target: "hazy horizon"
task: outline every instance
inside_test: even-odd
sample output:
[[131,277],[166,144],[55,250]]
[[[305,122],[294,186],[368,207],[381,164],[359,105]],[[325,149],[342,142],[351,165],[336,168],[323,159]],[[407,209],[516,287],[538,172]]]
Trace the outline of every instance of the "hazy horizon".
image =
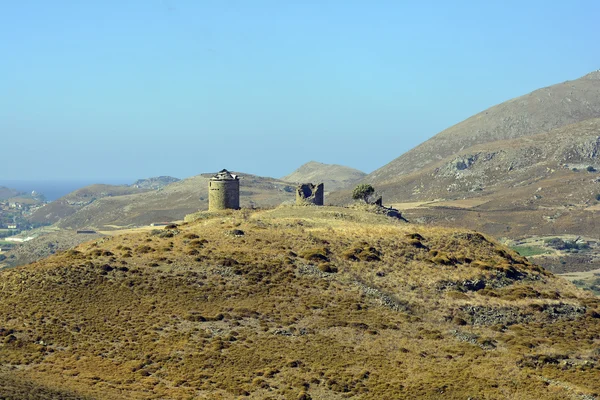
[[310,160],[352,167],[369,173],[443,130],[491,106],[542,87],[580,77],[600,67],[600,53],[594,51],[599,31],[596,20],[600,2],[580,1],[558,4],[538,1],[491,4],[475,2],[414,4],[386,1],[371,3],[356,1],[294,2],[259,1],[253,2],[219,1],[133,0],[122,2],[13,2],[4,4],[0,18],[0,50],[4,56],[0,71],[0,130],[6,142],[0,180],[86,180],[138,178],[166,175],[183,178],[224,168],[263,176],[282,177]]

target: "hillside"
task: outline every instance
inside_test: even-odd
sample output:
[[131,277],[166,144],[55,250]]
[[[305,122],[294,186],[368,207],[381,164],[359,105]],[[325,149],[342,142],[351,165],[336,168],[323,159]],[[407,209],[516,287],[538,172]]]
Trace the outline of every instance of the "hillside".
[[[549,239],[566,235],[585,235],[591,244],[600,243],[600,234],[596,223],[600,209],[600,119],[591,119],[541,134],[473,146],[420,171],[400,177],[397,182],[377,186],[386,199],[401,199],[395,206],[402,209],[405,217],[414,222],[476,229],[495,236],[518,241],[538,237]],[[535,260],[553,271],[586,271],[600,268],[600,248],[594,246],[588,250],[572,254],[556,254],[552,256],[537,256]],[[419,206],[406,205],[407,201]]]
[[146,189],[157,190],[162,188],[172,183],[179,181],[180,179],[168,176],[158,176],[160,177],[155,177],[143,179],[139,179],[132,184],[133,187],[142,189]]
[[368,175],[366,179],[369,183],[379,184],[395,182],[397,178],[427,167],[474,145],[534,135],[593,118],[600,118],[600,71],[595,71],[578,79],[546,87],[487,109],[445,130],[379,169]]
[[15,191],[17,190],[12,189],[2,186],[0,186],[0,200],[5,200],[16,196],[21,192]]
[[29,218],[30,221],[45,224],[52,224],[62,219],[72,215],[83,208],[101,199],[145,192],[146,190],[123,185],[116,185],[96,184],[84,187],[73,192],[54,201],[49,203],[32,214]]
[[[213,174],[203,174],[172,183],[159,190],[151,191],[141,191],[137,193],[118,196],[103,197],[83,207],[76,212],[61,219],[55,226],[66,229],[77,229],[90,227],[98,229],[110,229],[116,227],[143,225],[159,222],[181,220],[188,214],[208,208],[208,181]],[[242,207],[259,206],[274,206],[294,198],[294,189],[287,183],[274,179],[240,173],[240,194]]]
[[290,174],[282,178],[283,181],[295,183],[324,183],[326,192],[333,191],[348,187],[357,182],[367,175],[363,172],[349,167],[332,164],[326,164],[313,161],[309,161]]
[[18,244],[14,244],[14,248],[4,254],[7,258],[0,263],[0,269],[4,268],[8,268],[33,262],[49,256],[58,252],[67,250],[74,247],[79,244],[103,236],[99,234],[78,234],[74,231],[63,230],[48,232],[38,232],[41,230],[35,230],[30,233],[37,237],[33,240]]
[[[384,202],[403,210],[403,215],[412,222],[476,229],[506,240],[520,241],[532,237],[550,238],[559,235],[583,235],[600,242],[600,234],[596,226],[600,186],[600,70],[578,79],[547,87],[488,109],[444,131],[366,177],[364,181],[369,182],[383,195]],[[537,259],[548,267],[562,269],[565,264],[584,270],[600,269],[600,252],[583,257],[557,256],[547,260]],[[346,190],[332,194],[329,200],[335,204],[344,204],[350,202],[350,192]]]
[[281,207],[273,210],[229,212],[169,229],[98,239],[34,264],[0,272],[0,391],[8,398],[146,399],[150,398],[187,399],[366,399],[379,398],[593,399],[599,392],[599,301],[489,239],[471,231],[412,226],[372,214],[344,208]]
[[[546,133],[506,140],[496,141],[467,147],[418,171],[396,177],[396,181],[377,185],[378,190],[384,191],[387,201],[413,201],[443,199],[461,199],[467,197],[495,196],[506,197],[494,203],[497,207],[514,208],[515,204],[525,203],[530,204],[535,193],[527,193],[526,197],[514,195],[522,188],[537,184],[532,190],[537,191],[539,187],[552,186],[539,195],[536,204],[549,207],[563,205],[568,197],[570,202],[575,201],[587,206],[595,202],[596,191],[600,188],[600,174],[596,171],[600,169],[600,118],[596,118],[558,128]],[[558,176],[566,178],[557,180]],[[570,181],[567,176],[575,178]],[[582,183],[578,176],[584,178]]]

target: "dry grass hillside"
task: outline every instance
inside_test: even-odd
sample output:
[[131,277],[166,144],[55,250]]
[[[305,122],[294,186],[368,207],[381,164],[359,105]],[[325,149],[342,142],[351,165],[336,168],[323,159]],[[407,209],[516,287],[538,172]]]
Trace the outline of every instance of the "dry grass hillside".
[[550,86],[492,107],[449,128],[370,174],[366,179],[369,183],[379,184],[396,182],[398,178],[427,167],[474,145],[528,136],[550,131],[557,128],[600,116],[600,71],[595,71],[578,79]]
[[110,198],[146,192],[146,190],[128,186],[120,185],[115,185],[95,184],[79,189],[48,204],[33,213],[28,219],[34,222],[48,224],[52,224],[64,218],[71,216],[83,208],[103,198]]
[[[420,205],[408,208],[404,213],[415,222],[421,221],[452,226],[471,227],[499,237],[504,236],[571,234],[591,235],[600,239],[595,222],[599,208],[600,184],[600,119],[591,119],[546,133],[523,138],[494,142],[470,147],[423,170],[397,178],[399,182],[376,186],[377,190],[383,192],[385,202],[407,209],[406,203]],[[350,198],[349,192],[339,192],[330,197],[337,202],[347,202]]]
[[[451,227],[469,227],[500,238],[522,240],[533,236],[578,235],[590,236],[594,241],[600,241],[600,234],[596,226],[600,196],[600,70],[579,79],[545,88],[491,108],[450,128],[371,174],[364,180],[372,183],[383,196],[384,202],[404,210],[404,216],[413,222]],[[562,255],[544,258],[543,265],[561,270],[565,264],[576,270],[600,269],[600,251],[573,257]],[[350,190],[344,190],[328,196],[332,204],[344,204],[350,201]]]
[[197,221],[148,232],[100,238],[33,264],[0,272],[0,392],[4,398],[53,399],[362,399],[431,398],[462,399],[595,399],[600,393],[600,300],[584,293],[481,234],[472,231],[416,226],[357,210],[331,207],[281,207],[264,211],[245,210],[205,216]]
[[6,187],[0,186],[0,200],[3,200],[11,198],[16,196],[20,193],[18,191]]
[[[57,227],[64,229],[79,229],[84,228],[107,229],[114,229],[120,227],[146,225],[156,222],[182,220],[185,215],[208,208],[208,180],[214,174],[203,174],[175,182],[156,190],[151,191],[136,189],[134,193],[121,195],[105,196],[89,202],[73,213],[64,216],[56,223]],[[260,207],[277,205],[294,198],[294,189],[287,183],[271,178],[267,178],[246,174],[240,174],[240,185],[241,205],[247,207],[255,206]],[[45,215],[47,207],[53,207],[54,202],[38,211],[38,214]]]
[[84,242],[101,237],[102,235],[97,233],[93,234],[77,234],[76,231],[66,230],[60,230],[44,231],[44,229],[33,230],[36,239],[19,244],[15,244],[13,249],[4,253],[7,258],[0,262],[0,269],[13,267],[30,263],[49,256],[61,251],[64,251]]
[[297,183],[324,183],[326,192],[333,191],[348,187],[359,181],[367,175],[364,172],[344,166],[332,164],[326,164],[313,161],[309,161],[290,174],[282,178],[283,181]]
[[[498,198],[497,205],[506,208],[513,208],[516,203],[531,203],[533,196],[537,194],[536,204],[549,207],[558,206],[574,201],[588,206],[595,201],[600,188],[600,118],[588,120],[556,129],[550,132],[516,139],[498,141],[471,146],[418,171],[397,177],[395,182],[376,185],[377,189],[383,193],[387,202],[409,202],[440,199],[451,200],[479,197]],[[541,187],[540,192],[529,194],[528,187],[536,191]]]

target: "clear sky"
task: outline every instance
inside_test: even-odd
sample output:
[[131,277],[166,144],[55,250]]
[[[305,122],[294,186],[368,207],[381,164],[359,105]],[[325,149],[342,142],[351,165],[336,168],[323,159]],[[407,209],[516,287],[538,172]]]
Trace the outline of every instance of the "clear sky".
[[488,107],[547,85],[577,78],[600,67],[600,1],[530,1],[272,0],[231,1],[178,0],[0,0],[0,126],[2,157],[1,179],[117,179],[169,175],[182,178],[223,168],[279,178],[310,160],[341,164],[371,172],[444,129]]

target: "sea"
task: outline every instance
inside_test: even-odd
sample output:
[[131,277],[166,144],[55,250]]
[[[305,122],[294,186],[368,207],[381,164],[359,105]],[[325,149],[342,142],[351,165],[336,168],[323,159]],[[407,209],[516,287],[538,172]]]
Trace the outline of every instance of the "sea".
[[30,193],[35,191],[44,195],[47,201],[53,201],[71,192],[89,185],[96,184],[103,184],[118,185],[131,184],[136,180],[120,180],[116,179],[96,180],[30,180],[4,180],[0,179],[0,185],[9,188],[22,192]]

